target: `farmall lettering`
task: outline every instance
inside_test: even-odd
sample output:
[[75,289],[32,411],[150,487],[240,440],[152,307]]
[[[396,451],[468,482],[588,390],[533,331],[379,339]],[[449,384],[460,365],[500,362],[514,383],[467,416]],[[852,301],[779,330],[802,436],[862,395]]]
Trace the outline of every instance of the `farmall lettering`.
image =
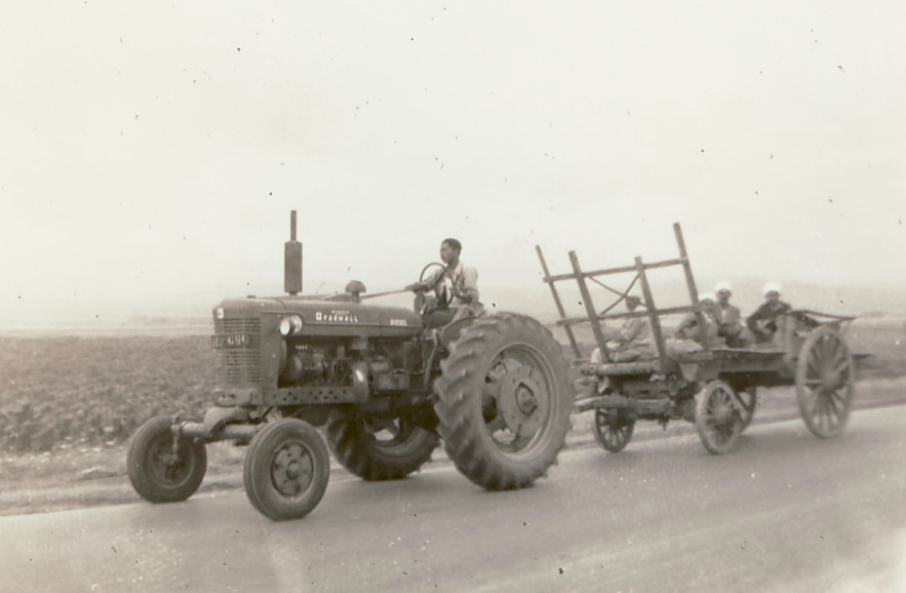
[[358,317],[352,314],[348,311],[331,311],[327,313],[319,311],[315,313],[315,322],[332,323],[359,323]]

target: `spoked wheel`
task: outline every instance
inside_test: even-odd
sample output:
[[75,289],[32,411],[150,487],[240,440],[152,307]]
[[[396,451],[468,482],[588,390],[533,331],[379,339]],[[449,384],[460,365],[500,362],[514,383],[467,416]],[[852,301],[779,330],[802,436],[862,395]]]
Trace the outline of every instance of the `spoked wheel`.
[[593,430],[596,442],[607,451],[617,453],[624,449],[630,441],[633,435],[635,420],[623,411],[611,409],[596,409]]
[[747,389],[736,392],[738,402],[741,407],[740,410],[742,425],[739,432],[742,432],[748,428],[752,421],[758,401],[757,391],[757,387],[748,387]]
[[146,500],[153,503],[162,503],[184,501],[196,492],[204,477],[207,463],[205,443],[195,443],[190,437],[182,436],[174,440],[171,417],[159,416],[149,420],[140,427],[131,439],[127,455],[127,467],[130,480],[137,493]]
[[742,430],[743,424],[739,401],[736,395],[730,386],[722,381],[716,380],[706,384],[704,389],[698,399],[696,406],[695,426],[704,447],[711,453],[716,455],[726,453],[731,450]]
[[477,484],[491,490],[506,490],[529,486],[555,462],[570,426],[570,414],[573,404],[567,366],[561,347],[549,330],[533,319],[513,314],[501,314],[478,319],[451,345],[450,354],[441,364],[442,374],[435,385],[439,398],[435,406],[439,421],[439,430],[449,456],[460,472]]
[[337,460],[352,473],[366,480],[373,481],[400,479],[417,470],[429,460],[438,443],[438,438],[434,433],[421,428],[404,418],[374,419],[369,420],[338,415],[330,419],[326,428],[327,438]]
[[329,481],[329,454],[326,446],[315,428],[303,421],[296,419],[283,419],[267,426],[258,432],[253,439],[246,454],[244,466],[244,485],[249,500],[262,514],[276,521],[302,518],[313,510],[321,500]]
[[848,419],[854,390],[855,370],[853,359],[850,351],[840,334],[829,327],[823,327],[811,333],[801,348],[797,363],[796,384],[797,401],[801,415],[806,425],[813,434],[821,438],[837,436],[843,429]]

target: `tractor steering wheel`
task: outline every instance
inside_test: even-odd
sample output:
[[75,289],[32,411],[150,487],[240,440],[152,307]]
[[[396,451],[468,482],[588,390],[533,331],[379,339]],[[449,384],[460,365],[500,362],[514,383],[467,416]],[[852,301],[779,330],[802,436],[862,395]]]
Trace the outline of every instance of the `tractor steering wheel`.
[[[437,262],[433,262],[426,265],[422,270],[419,277],[419,282],[424,282],[427,272],[436,266],[440,268],[445,271],[446,267],[444,264]],[[425,290],[432,290],[441,282],[443,278],[443,274],[440,274],[432,285]]]

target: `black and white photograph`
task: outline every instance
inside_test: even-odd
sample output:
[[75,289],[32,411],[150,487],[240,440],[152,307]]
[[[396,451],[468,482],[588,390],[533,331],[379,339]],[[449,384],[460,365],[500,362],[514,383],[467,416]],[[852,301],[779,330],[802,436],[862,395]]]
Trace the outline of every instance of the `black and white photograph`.
[[414,2],[2,0],[0,9],[0,588],[26,592],[362,592],[891,593],[906,591],[906,88],[906,5],[894,1],[640,2]]

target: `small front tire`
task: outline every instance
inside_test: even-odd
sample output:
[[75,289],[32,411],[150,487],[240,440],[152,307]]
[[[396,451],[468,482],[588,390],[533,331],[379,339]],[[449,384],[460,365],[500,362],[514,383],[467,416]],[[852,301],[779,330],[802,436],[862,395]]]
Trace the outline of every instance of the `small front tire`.
[[179,502],[187,499],[197,491],[205,475],[207,462],[205,445],[185,436],[177,437],[175,449],[171,418],[167,416],[159,416],[149,420],[139,427],[130,442],[127,455],[127,471],[133,487],[142,498],[153,503]]
[[283,419],[265,427],[255,435],[246,454],[243,474],[246,493],[253,506],[264,515],[275,521],[298,519],[307,515],[318,505],[326,490],[329,479],[329,453],[320,435],[314,427],[304,421],[296,419]]

